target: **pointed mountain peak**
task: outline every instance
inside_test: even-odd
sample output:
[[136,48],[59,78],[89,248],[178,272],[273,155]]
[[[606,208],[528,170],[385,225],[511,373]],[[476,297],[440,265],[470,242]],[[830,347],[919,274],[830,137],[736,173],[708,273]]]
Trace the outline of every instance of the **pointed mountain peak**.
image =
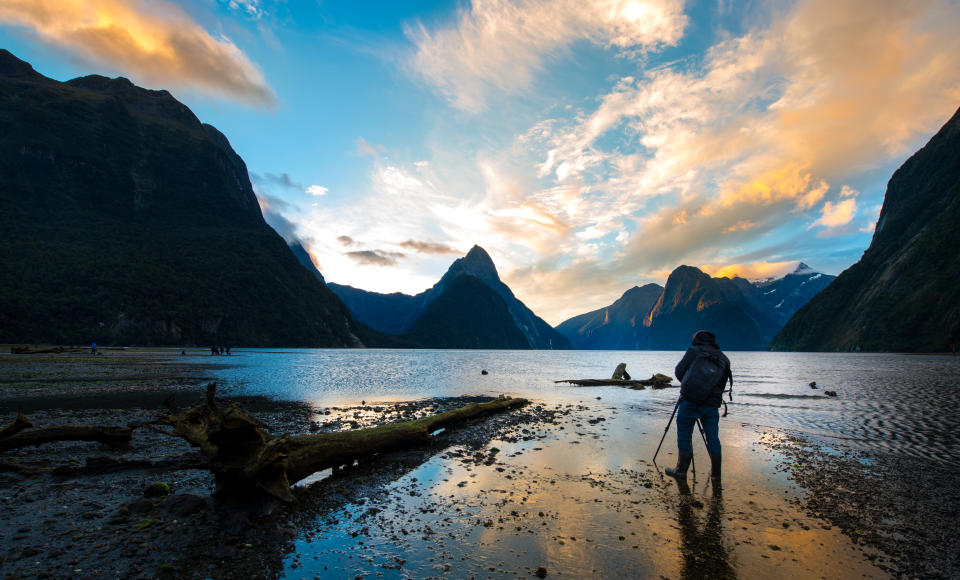
[[790,274],[809,274],[817,272],[805,263],[801,261],[797,266]]
[[468,253],[462,258],[455,261],[454,266],[459,265],[465,273],[475,276],[488,283],[499,282],[499,277],[495,265],[488,253],[478,245],[474,245]]
[[30,64],[20,59],[5,49],[0,49],[0,76],[13,77],[40,77],[43,76],[36,72]]

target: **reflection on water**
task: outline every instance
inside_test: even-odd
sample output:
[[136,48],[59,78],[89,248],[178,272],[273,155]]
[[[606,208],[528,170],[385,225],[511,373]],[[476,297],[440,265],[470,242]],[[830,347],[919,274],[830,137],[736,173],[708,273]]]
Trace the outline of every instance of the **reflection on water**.
[[[681,352],[361,351],[304,350],[300,351],[246,351],[219,363],[231,365],[218,373],[227,394],[256,394],[307,402],[322,407],[445,396],[506,394],[526,396],[562,413],[559,421],[517,426],[512,436],[471,446],[452,446],[410,465],[367,497],[354,498],[316,516],[303,527],[284,563],[289,577],[469,578],[533,577],[541,565],[550,577],[785,577],[883,577],[837,529],[826,529],[784,499],[797,489],[771,466],[778,460],[757,449],[755,431],[740,424],[791,428],[829,437],[844,437],[866,446],[891,448],[893,426],[910,425],[922,438],[896,449],[910,454],[925,445],[947,447],[957,436],[952,428],[933,435],[925,414],[910,416],[909,409],[956,408],[952,384],[942,378],[957,370],[958,361],[945,357],[731,353],[736,376],[735,399],[728,418],[721,421],[726,492],[722,498],[711,491],[704,466],[688,492],[656,470],[650,462],[679,391],[675,389],[633,391],[614,387],[584,388],[553,384],[556,379],[607,377],[619,362],[626,362],[632,375],[643,378],[658,372],[670,373]],[[356,477],[346,473],[317,484],[325,489],[348,488]],[[660,455],[665,465],[676,459],[673,429]],[[912,392],[900,392],[905,376],[911,376]],[[839,391],[837,399],[821,396],[824,388]],[[695,447],[698,459],[707,466],[703,447]],[[897,420],[886,417],[896,408]]]
[[[645,351],[457,351],[433,350],[249,350],[216,360],[229,366],[217,372],[230,393],[264,395],[325,405],[463,395],[508,393],[548,401],[570,400],[596,393],[617,404],[628,404],[652,413],[669,413],[677,395],[676,389],[633,391],[611,387],[588,390],[554,383],[558,379],[608,377],[619,362],[626,362],[632,375],[641,379],[658,372],[671,374],[681,352]],[[953,419],[960,411],[960,357],[875,354],[731,352],[736,387],[728,421],[796,430],[815,436],[841,438],[854,447],[900,453],[918,457],[933,456],[945,461],[960,461],[960,430]],[[825,390],[837,390],[837,398],[823,396]],[[815,380],[818,390],[807,386]]]
[[678,481],[679,498],[677,512],[682,537],[681,552],[683,559],[682,576],[688,579],[730,579],[738,577],[731,564],[724,536],[722,487],[718,484],[712,486],[712,494],[706,501],[705,512],[702,516],[697,512],[704,507],[704,502],[693,496],[686,481]]

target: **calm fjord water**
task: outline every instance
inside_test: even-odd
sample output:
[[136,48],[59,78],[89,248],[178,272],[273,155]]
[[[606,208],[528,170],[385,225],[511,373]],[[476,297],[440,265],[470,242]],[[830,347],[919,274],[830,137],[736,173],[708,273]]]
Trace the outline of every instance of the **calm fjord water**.
[[[657,372],[671,375],[682,351],[567,351],[248,349],[217,360],[227,366],[216,372],[226,394],[259,395],[325,406],[371,401],[391,401],[450,396],[507,394],[546,401],[575,400],[601,395],[606,402],[641,412],[669,415],[678,395],[677,389],[635,391],[613,387],[587,389],[553,383],[563,379],[608,377],[620,361],[635,378],[646,378]],[[960,357],[920,355],[880,354],[729,352],[735,376],[734,399],[725,421],[794,430],[825,439],[837,438],[856,448],[925,457],[932,455],[944,461],[960,462],[960,431],[956,419],[960,413]],[[837,390],[838,398],[823,396],[825,390]],[[817,390],[807,386],[816,380]]]

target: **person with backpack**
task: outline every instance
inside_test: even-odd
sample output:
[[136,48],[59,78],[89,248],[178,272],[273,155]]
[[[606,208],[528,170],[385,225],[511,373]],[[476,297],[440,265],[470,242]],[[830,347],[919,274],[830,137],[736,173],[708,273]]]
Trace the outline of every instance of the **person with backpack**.
[[730,396],[732,401],[732,375],[730,361],[721,351],[712,332],[701,329],[692,336],[692,344],[675,368],[675,375],[681,382],[681,392],[676,415],[678,458],[676,468],[665,468],[665,474],[685,480],[688,467],[693,457],[692,435],[695,424],[699,421],[702,427],[711,461],[711,478],[719,481],[721,474],[721,445],[718,434],[719,424],[719,408],[722,403],[722,396],[728,379],[731,387]]

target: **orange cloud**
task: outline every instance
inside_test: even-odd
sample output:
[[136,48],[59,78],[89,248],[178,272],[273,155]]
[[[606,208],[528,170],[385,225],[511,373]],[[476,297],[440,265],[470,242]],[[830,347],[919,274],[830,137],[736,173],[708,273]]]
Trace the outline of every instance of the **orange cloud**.
[[277,98],[259,71],[236,45],[224,37],[214,38],[178,7],[163,0],[144,2],[133,0],[32,0],[28,2],[0,0],[0,22],[29,29],[45,42],[68,50],[84,58],[119,69],[139,83],[165,87],[180,86],[224,96],[257,106],[273,106]]
[[778,201],[787,200],[796,200],[799,209],[808,209],[822,199],[829,187],[824,181],[820,181],[811,186],[812,176],[806,166],[793,162],[789,162],[779,168],[769,172],[732,191],[724,192],[721,198],[721,203],[727,208],[736,203],[744,203],[768,205]]
[[725,265],[709,264],[700,266],[701,270],[714,277],[725,277],[729,278],[738,277],[753,280],[782,276],[792,271],[797,265],[797,261],[772,262],[761,261],[742,264],[731,264]]

